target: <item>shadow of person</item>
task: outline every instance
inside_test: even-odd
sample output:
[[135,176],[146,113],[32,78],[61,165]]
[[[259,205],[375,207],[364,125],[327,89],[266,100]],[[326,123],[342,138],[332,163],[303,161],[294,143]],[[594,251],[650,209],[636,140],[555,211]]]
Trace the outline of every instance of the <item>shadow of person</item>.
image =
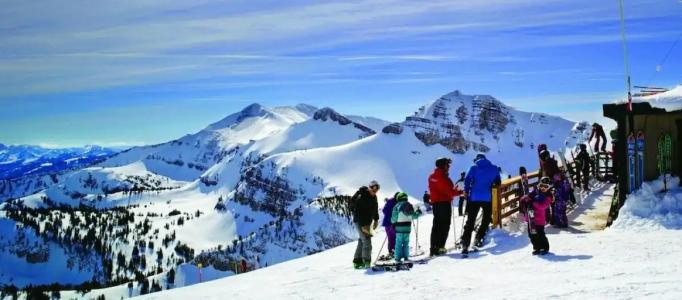
[[594,257],[591,255],[558,255],[551,252],[550,252],[545,255],[539,255],[540,258],[550,261],[560,262],[564,262],[572,260],[586,260],[591,259]]

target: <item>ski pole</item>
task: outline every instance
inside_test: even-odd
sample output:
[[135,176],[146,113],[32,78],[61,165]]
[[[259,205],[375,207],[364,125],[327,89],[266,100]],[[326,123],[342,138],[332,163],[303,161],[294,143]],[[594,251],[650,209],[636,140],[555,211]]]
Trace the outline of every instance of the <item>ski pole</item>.
[[[420,247],[418,235],[419,229],[418,223],[419,225],[419,219],[417,219],[415,223],[414,219],[412,222],[415,229],[415,236],[416,246],[415,248],[418,253],[420,248]],[[416,226],[415,224],[416,222]]]
[[377,256],[375,260],[375,264],[376,262],[376,260],[377,262],[379,258],[382,250],[383,250],[384,245],[386,242],[388,237],[387,233],[385,237],[385,238],[382,243],[379,249]]

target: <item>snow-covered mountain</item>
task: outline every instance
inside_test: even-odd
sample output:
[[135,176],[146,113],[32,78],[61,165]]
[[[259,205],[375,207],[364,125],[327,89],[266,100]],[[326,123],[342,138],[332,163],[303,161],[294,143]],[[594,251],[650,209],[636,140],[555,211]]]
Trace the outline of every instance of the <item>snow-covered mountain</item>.
[[63,170],[74,169],[100,162],[120,151],[116,148],[108,148],[92,145],[82,147],[66,148],[46,148],[38,146],[28,145],[13,145],[7,146],[0,143],[0,180],[5,180],[12,179],[28,175],[40,175],[59,172]]
[[[564,146],[567,139],[585,134],[576,123],[552,116],[516,111],[490,96],[468,96],[455,91],[425,106],[403,122],[394,124],[367,117],[347,117],[329,108],[318,109],[309,105],[269,108],[254,104],[197,132],[163,144],[131,148],[89,168],[9,185],[0,183],[0,196],[17,199],[0,205],[0,216],[8,231],[18,227],[7,239],[16,241],[18,231],[49,250],[32,254],[38,261],[0,247],[0,263],[13,262],[19,269],[45,263],[65,274],[73,271],[77,260],[79,272],[61,284],[84,284],[82,278],[88,277],[87,287],[113,286],[135,278],[142,283],[147,277],[157,281],[171,270],[181,273],[200,263],[211,268],[214,277],[230,276],[235,263],[243,258],[251,264],[270,265],[325,250],[355,239],[355,232],[350,223],[347,200],[356,189],[374,179],[381,183],[380,197],[386,197],[401,189],[414,198],[420,197],[426,187],[426,179],[437,156],[454,157],[453,170],[465,172],[476,152],[484,152],[506,172],[512,174],[523,164],[529,169],[537,168],[535,145],[546,142],[552,150]],[[21,273],[13,268],[0,273],[0,284],[11,283],[21,286],[32,283],[34,274]],[[178,286],[194,282],[188,279],[170,285]],[[60,258],[55,253],[64,253],[66,259]]]

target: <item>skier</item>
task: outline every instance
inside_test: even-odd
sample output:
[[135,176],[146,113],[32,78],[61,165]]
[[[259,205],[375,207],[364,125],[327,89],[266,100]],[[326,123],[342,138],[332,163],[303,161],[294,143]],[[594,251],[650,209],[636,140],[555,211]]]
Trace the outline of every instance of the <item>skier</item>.
[[[590,137],[588,141],[588,143],[592,141],[593,138],[596,138],[596,142],[594,148],[594,152],[599,152],[599,149],[601,148],[601,152],[606,152],[606,136],[603,127],[599,124],[595,122],[592,126],[592,129]],[[601,147],[600,146],[600,139],[602,142]]]
[[410,254],[409,241],[412,225],[412,220],[421,215],[421,211],[418,208],[415,212],[413,205],[408,202],[407,194],[400,192],[395,196],[396,203],[392,212],[391,222],[395,228],[396,242],[395,254],[394,258],[396,263],[400,263],[403,258],[408,263]]
[[448,174],[452,160],[443,157],[437,159],[435,162],[436,167],[431,175],[429,176],[428,181],[430,200],[433,210],[433,221],[430,239],[430,256],[446,254],[446,250],[445,246],[451,222],[452,210],[451,203],[454,197],[462,194],[462,191],[453,183]]
[[587,145],[583,144],[580,144],[580,151],[576,157],[576,161],[580,164],[580,171],[582,172],[582,176],[577,176],[578,180],[578,185],[582,185],[584,191],[589,191],[589,172],[591,161],[590,157],[587,151]]
[[468,255],[471,237],[479,210],[483,210],[482,221],[477,232],[474,246],[481,247],[489,225],[492,220],[492,187],[501,183],[500,173],[498,167],[494,165],[486,158],[484,154],[478,154],[474,160],[474,164],[468,171],[465,180],[465,192],[464,194],[467,199],[467,219],[462,238],[462,256]]
[[559,168],[556,160],[550,156],[549,150],[544,150],[540,153],[541,165],[541,176],[550,178],[554,186],[554,197],[551,205],[550,206],[550,214],[549,219],[551,224],[557,227],[567,227],[568,223],[566,213],[566,205],[570,197],[569,193],[571,192],[569,183],[563,176]]
[[387,237],[388,243],[388,258],[391,259],[394,257],[394,252],[396,240],[396,232],[392,222],[393,209],[396,204],[396,199],[400,192],[397,192],[391,199],[387,199],[382,210],[384,217],[382,221],[382,225],[385,229]]
[[551,186],[551,180],[547,177],[543,177],[540,181],[537,189],[533,190],[530,194],[526,195],[521,198],[521,210],[525,220],[528,224],[528,235],[533,247],[532,255],[543,255],[548,253],[549,249],[549,243],[545,233],[546,217],[544,213],[545,209],[549,206],[552,201]]
[[430,194],[429,196],[428,191],[425,191],[423,195],[423,199],[424,205],[426,209],[426,211],[431,211],[431,207],[429,203],[430,199]]
[[377,193],[381,187],[376,181],[372,180],[368,187],[362,186],[351,199],[351,210],[353,214],[353,218],[359,237],[353,261],[354,268],[358,269],[363,268],[369,268],[371,265],[371,257],[372,247],[371,243],[372,229],[377,229],[379,217],[378,212]]

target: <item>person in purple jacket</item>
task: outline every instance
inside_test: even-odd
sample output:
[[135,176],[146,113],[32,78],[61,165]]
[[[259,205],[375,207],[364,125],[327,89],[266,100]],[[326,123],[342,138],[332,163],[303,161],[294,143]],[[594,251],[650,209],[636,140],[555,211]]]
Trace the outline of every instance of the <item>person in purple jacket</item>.
[[528,234],[533,247],[532,255],[546,255],[549,251],[549,242],[545,234],[546,217],[545,210],[551,204],[552,200],[551,186],[552,182],[549,177],[542,177],[538,185],[538,189],[533,190],[530,194],[522,197],[521,202],[521,210],[528,225]]
[[388,247],[389,253],[388,258],[392,259],[394,256],[395,245],[396,239],[396,232],[391,220],[393,209],[396,204],[396,197],[400,192],[396,192],[392,198],[385,200],[385,204],[382,210],[384,217],[382,221],[382,225],[385,229],[388,241]]

